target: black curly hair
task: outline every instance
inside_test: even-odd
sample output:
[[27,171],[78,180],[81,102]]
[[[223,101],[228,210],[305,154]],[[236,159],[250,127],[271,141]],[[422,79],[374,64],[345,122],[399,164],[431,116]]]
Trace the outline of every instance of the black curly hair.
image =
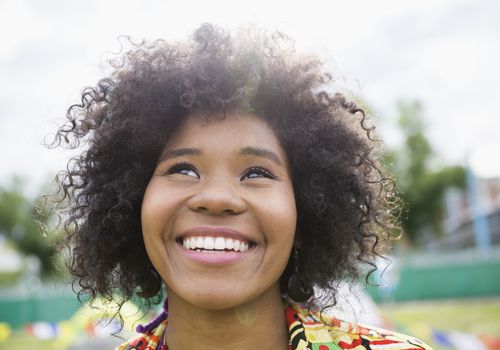
[[[83,149],[80,154],[69,161],[67,169],[58,174],[59,201],[67,203],[63,214],[66,246],[70,248],[69,268],[79,286],[79,293],[125,301],[137,295],[148,302],[162,290],[162,281],[149,260],[142,237],[140,215],[142,198],[164,145],[187,116],[202,114],[208,118],[226,117],[231,113],[245,112],[259,116],[271,126],[287,153],[291,170],[298,214],[297,239],[300,243],[300,268],[305,284],[325,289],[333,298],[336,293],[336,281],[358,279],[361,273],[375,270],[374,259],[382,254],[388,238],[398,230],[395,219],[396,204],[392,180],[384,175],[377,158],[378,141],[373,138],[373,127],[367,127],[364,111],[343,95],[329,93],[331,76],[323,70],[322,62],[314,56],[301,56],[294,51],[292,40],[282,34],[250,30],[234,37],[217,27],[205,23],[194,32],[193,40],[188,43],[174,44],[161,40],[136,44],[127,52],[111,62],[113,74],[83,91],[80,103],[71,106],[67,112],[68,122],[57,131],[52,145]],[[281,292],[287,292],[292,263],[290,261],[280,280]],[[368,263],[369,270],[361,268]]]

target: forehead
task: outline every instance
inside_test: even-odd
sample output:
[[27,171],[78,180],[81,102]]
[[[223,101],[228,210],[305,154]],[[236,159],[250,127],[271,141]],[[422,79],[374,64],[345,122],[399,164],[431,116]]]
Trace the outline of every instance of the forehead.
[[285,153],[279,141],[271,127],[262,119],[252,114],[229,114],[224,117],[214,117],[208,118],[202,115],[194,115],[188,116],[168,141],[164,150],[177,147],[181,147],[218,148],[230,148],[247,147],[249,146],[270,148],[284,157]]

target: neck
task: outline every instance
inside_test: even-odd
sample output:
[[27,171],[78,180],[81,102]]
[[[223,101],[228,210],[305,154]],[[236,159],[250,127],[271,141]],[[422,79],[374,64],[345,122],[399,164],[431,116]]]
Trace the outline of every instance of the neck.
[[169,318],[167,333],[167,346],[172,350],[197,349],[201,350],[230,349],[244,350],[249,349],[281,349],[286,350],[288,345],[288,333],[283,306],[278,286],[277,285],[254,301],[235,307],[222,310],[211,310],[198,307],[187,302],[170,291],[168,300]]

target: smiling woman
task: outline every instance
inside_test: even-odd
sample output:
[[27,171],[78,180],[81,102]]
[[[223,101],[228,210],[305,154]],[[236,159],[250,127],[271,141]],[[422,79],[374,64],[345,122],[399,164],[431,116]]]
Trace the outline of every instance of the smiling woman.
[[195,31],[193,43],[175,45],[162,41],[141,44],[125,54],[112,75],[84,91],[81,102],[67,110],[68,124],[60,127],[53,144],[69,143],[72,148],[82,147],[82,152],[58,178],[61,193],[70,200],[65,215],[66,242],[71,252],[69,266],[83,292],[122,302],[137,295],[149,303],[166,293],[163,312],[148,325],[137,327],[141,335],[119,347],[125,349],[428,349],[426,345],[413,338],[378,329],[348,323],[314,311],[321,304],[312,287],[335,300],[339,281],[357,281],[364,264],[372,268],[374,259],[381,256],[390,235],[399,231],[393,220],[396,208],[391,179],[385,178],[376,158],[372,129],[365,126],[365,112],[339,94],[327,93],[329,77],[317,58],[297,55],[286,36],[249,31],[235,38],[208,24]]

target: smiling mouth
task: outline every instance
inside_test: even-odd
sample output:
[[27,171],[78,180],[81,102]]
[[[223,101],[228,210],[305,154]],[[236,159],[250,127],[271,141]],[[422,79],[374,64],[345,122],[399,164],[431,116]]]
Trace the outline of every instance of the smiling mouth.
[[255,244],[251,242],[242,241],[236,239],[223,237],[201,236],[192,236],[178,239],[178,243],[188,250],[203,252],[212,252],[216,251],[223,252],[244,252],[252,248]]

